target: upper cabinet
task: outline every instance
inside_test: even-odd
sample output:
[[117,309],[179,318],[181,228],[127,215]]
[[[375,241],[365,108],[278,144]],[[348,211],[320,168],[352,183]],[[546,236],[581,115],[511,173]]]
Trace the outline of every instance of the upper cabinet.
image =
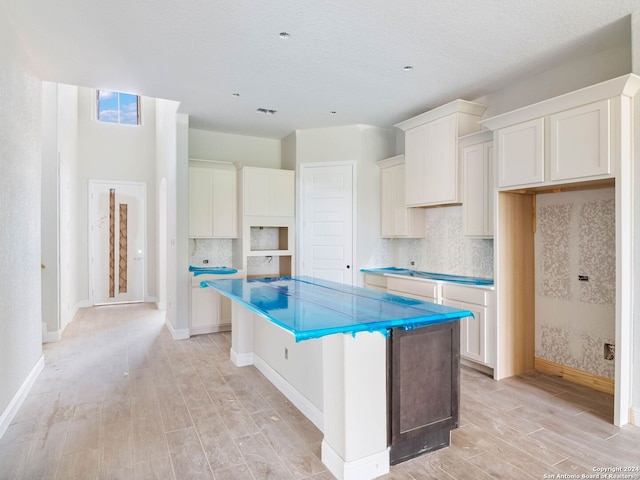
[[254,167],[246,167],[242,168],[243,180],[244,215],[272,217],[293,217],[295,210],[295,172],[291,170],[284,170]]
[[485,130],[459,139],[463,176],[463,235],[472,237],[489,238],[493,237],[493,195],[494,191],[493,150],[492,132]]
[[461,100],[457,100],[395,125],[405,131],[405,184],[406,205],[414,207],[453,204],[461,204],[460,171],[457,137],[479,131],[478,121],[487,106]]
[[562,181],[574,178],[608,175],[612,174],[610,148],[610,100],[604,100],[557,113],[549,116],[550,168],[550,181]]
[[519,188],[540,187],[583,182],[609,180],[616,177],[620,159],[626,154],[631,137],[632,98],[640,87],[640,78],[634,75],[626,75],[488,119],[482,120],[482,124],[495,132],[498,188],[504,190]]
[[381,236],[387,238],[403,237],[408,238],[422,238],[425,234],[425,214],[422,209],[406,208],[405,189],[405,169],[404,154],[387,159],[381,160],[377,162],[380,169],[381,187]]
[[189,167],[189,238],[237,238],[237,172],[235,166],[226,163],[191,160]]
[[[527,185],[539,183],[544,181],[544,119],[536,119],[498,130],[496,135],[500,158],[498,162],[498,188],[512,185]],[[517,161],[509,160],[517,158]]]

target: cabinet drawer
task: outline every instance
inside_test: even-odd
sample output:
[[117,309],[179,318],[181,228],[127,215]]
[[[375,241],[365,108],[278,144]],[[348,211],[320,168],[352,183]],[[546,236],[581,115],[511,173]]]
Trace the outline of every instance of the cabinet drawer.
[[451,284],[445,284],[443,287],[443,298],[449,300],[455,300],[468,303],[472,303],[478,305],[488,305],[488,297],[489,291],[484,289],[478,288],[467,287]]
[[438,301],[439,297],[438,292],[439,288],[438,283],[429,281],[408,279],[400,278],[388,277],[387,282],[387,288],[389,292],[394,291],[393,293],[397,292],[400,294],[405,293],[434,299],[434,301]]
[[369,274],[364,274],[364,283],[367,288],[376,287],[381,287],[385,289],[387,288],[387,278],[381,275]]

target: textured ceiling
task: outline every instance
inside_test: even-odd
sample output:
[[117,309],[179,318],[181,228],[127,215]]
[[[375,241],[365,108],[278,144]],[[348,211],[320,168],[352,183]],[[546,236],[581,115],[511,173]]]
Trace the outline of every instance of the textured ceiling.
[[[281,139],[293,130],[352,124],[367,124],[386,127],[456,98],[472,99],[490,93],[509,82],[543,70],[571,56],[584,55],[607,47],[629,33],[629,13],[640,10],[640,0],[273,0],[0,0],[24,45],[38,75],[44,80],[137,93],[181,102],[180,112],[190,114],[190,125],[194,128]],[[274,116],[256,114],[257,107],[278,110]],[[286,41],[278,35],[284,31],[291,33]],[[413,65],[413,71],[403,71],[405,65]]]

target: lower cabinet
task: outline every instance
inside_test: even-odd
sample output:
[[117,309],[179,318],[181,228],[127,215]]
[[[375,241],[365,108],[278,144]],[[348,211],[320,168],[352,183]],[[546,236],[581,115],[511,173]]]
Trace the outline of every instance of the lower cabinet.
[[427,280],[410,278],[401,278],[389,276],[387,279],[387,292],[393,294],[413,298],[424,301],[435,303],[441,303],[440,287],[439,282]]
[[450,284],[443,284],[442,304],[456,308],[470,310],[475,316],[461,319],[460,328],[461,347],[459,352],[462,357],[477,363],[493,368],[495,367],[495,353],[496,349],[495,340],[495,315],[494,302],[495,294],[493,290],[477,287],[472,287]]
[[231,330],[231,301],[212,288],[206,287],[201,289],[200,282],[208,280],[241,278],[245,277],[242,271],[237,273],[228,275],[206,275],[190,276],[189,303],[189,310],[190,316],[189,329],[190,335],[205,334]]
[[460,319],[460,355],[463,359],[468,360],[467,365],[491,374],[490,370],[496,367],[497,343],[495,296],[495,291],[492,287],[470,286],[443,281],[434,281],[410,277],[398,277],[391,275],[364,274],[364,287],[397,295],[471,311],[475,316]]
[[392,329],[388,342],[388,368],[389,376],[388,385],[390,465],[396,464],[421,454],[448,446],[450,442],[450,431],[458,427],[459,403],[459,327],[460,321],[456,320],[406,331],[402,329]]
[[387,291],[387,277],[382,275],[372,274],[364,274],[364,280],[363,284],[364,288],[368,288],[374,290],[386,293]]
[[190,335],[199,334],[212,333],[231,330],[231,308],[229,299],[221,295],[211,288],[204,288],[197,287],[192,288],[191,297]]

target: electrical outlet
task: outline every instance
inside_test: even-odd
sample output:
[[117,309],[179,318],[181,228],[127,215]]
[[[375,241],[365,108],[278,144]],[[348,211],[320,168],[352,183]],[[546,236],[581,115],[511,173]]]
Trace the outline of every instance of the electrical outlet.
[[413,266],[415,266],[415,261],[410,261],[410,265]]
[[615,344],[605,343],[604,346],[604,359],[607,360],[614,360],[615,356]]
[[204,259],[203,262],[203,264],[208,264],[209,262],[209,260],[208,259]]

